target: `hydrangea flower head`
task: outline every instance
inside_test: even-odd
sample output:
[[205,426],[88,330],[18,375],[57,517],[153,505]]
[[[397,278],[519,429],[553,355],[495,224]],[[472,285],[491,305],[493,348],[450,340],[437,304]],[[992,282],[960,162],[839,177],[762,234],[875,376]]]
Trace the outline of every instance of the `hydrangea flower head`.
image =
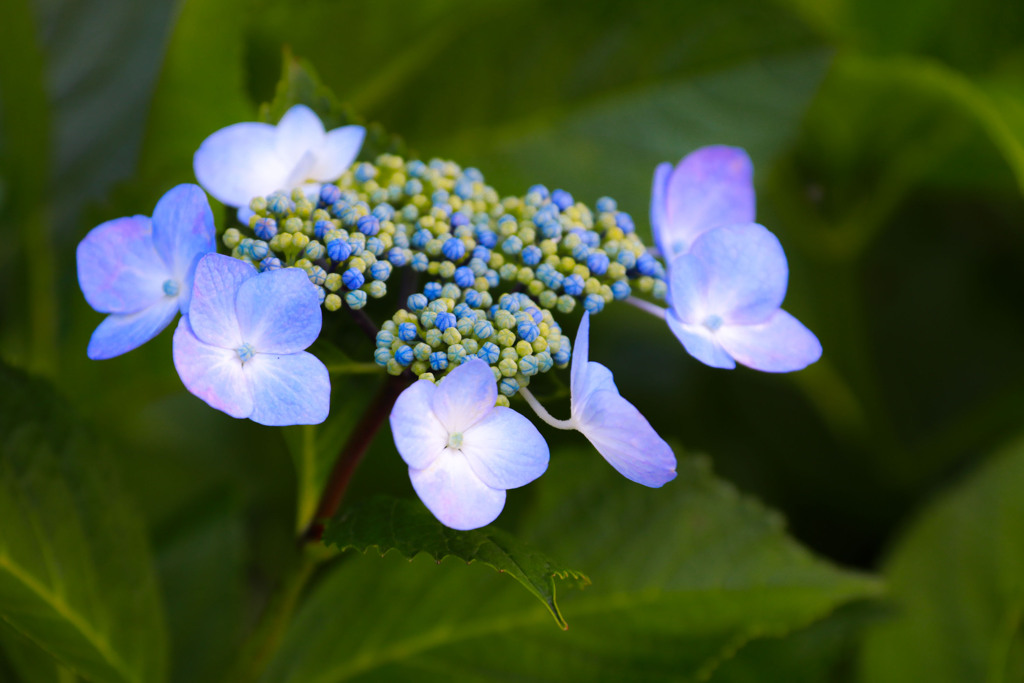
[[686,252],[701,234],[717,227],[754,222],[756,201],[753,185],[753,166],[747,153],[741,148],[725,146],[708,146],[696,150],[685,157],[674,167],[668,163],[660,164],[655,170],[650,211],[654,239],[663,257],[670,263],[678,254]]
[[497,518],[504,506],[507,489],[526,485],[541,475],[548,466],[549,449],[542,436],[530,421],[510,408],[495,405],[498,394],[493,372],[484,361],[472,358],[453,370],[437,384],[426,380],[418,380],[400,395],[390,415],[390,422],[397,450],[409,467],[410,478],[417,495],[440,521],[451,528],[465,530],[481,527]]
[[319,118],[311,109],[303,105],[296,105],[288,110],[277,125],[257,122],[237,123],[217,131],[204,140],[193,157],[194,171],[200,184],[213,196],[226,205],[246,210],[250,201],[255,197],[268,195],[279,190],[290,191],[312,181],[320,183],[336,180],[356,159],[365,137],[365,128],[354,125],[344,126],[327,132]]
[[131,350],[152,339],[170,323],[178,312],[186,313],[189,309],[193,278],[197,263],[202,255],[216,250],[213,215],[203,191],[197,185],[185,184],[171,189],[157,203],[152,218],[140,215],[115,219],[93,228],[79,244],[76,253],[78,280],[87,302],[97,311],[111,314],[94,330],[86,353],[93,360],[112,358]]
[[580,431],[615,469],[630,480],[651,487],[660,487],[676,477],[676,461],[670,446],[659,436],[636,407],[620,395],[610,370],[600,363],[589,361],[589,313],[584,312],[575,341],[570,377],[571,393],[571,422],[574,428]]
[[196,269],[191,306],[187,315],[181,318],[173,339],[173,362],[186,388],[209,405],[237,418],[247,418],[264,425],[278,426],[322,423],[329,413],[330,385],[327,368],[316,357],[304,351],[321,333],[322,315],[316,290],[302,269],[286,268],[259,273],[242,260],[211,253],[201,260]]
[[820,358],[822,348],[816,336],[794,317],[780,308],[787,289],[788,265],[778,238],[760,224],[750,223],[714,229],[705,233],[693,245],[689,252],[676,257],[670,268],[670,307],[665,316],[670,328],[691,355],[711,367],[733,369],[737,362],[755,369],[768,372],[788,372],[802,369]]

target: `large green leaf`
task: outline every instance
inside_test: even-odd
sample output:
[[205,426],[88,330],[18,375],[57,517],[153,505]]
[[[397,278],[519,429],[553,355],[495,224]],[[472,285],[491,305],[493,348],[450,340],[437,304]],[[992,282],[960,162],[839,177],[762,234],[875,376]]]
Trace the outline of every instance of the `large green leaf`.
[[980,471],[925,510],[897,546],[885,567],[897,613],[868,632],[862,656],[863,680],[878,683],[923,679],[935,683],[962,681],[1010,682],[1024,679],[1024,496],[1024,441],[1017,441],[1002,451]]
[[342,513],[326,527],[323,538],[324,544],[336,546],[342,550],[355,549],[365,553],[371,547],[377,547],[383,557],[392,548],[411,560],[420,553],[426,553],[439,562],[450,555],[470,563],[478,561],[514,578],[545,604],[558,624],[565,630],[568,626],[555,601],[555,578],[568,580],[581,589],[590,582],[581,572],[563,567],[532,547],[500,529],[489,527],[467,531],[457,531],[443,525],[419,504],[407,500],[379,497],[358,503]]
[[67,408],[46,386],[0,364],[0,474],[0,517],[6,521],[0,528],[0,617],[67,666],[94,682],[147,683],[164,680],[166,640],[162,609],[148,546],[138,515],[120,491],[110,464],[89,434],[69,417]]
[[540,498],[523,526],[534,546],[554,549],[593,578],[593,586],[563,595],[560,606],[572,626],[565,633],[552,629],[544,610],[528,604],[519,588],[459,562],[402,561],[397,555],[355,557],[338,566],[310,595],[263,680],[321,683],[350,680],[487,680],[493,677],[547,681],[693,680],[706,677],[717,664],[753,638],[781,634],[821,617],[842,603],[878,592],[878,583],[820,561],[786,536],[781,519],[713,477],[703,460],[681,460],[678,479],[661,490],[649,490],[620,479],[594,454],[584,459],[560,453],[538,486]]

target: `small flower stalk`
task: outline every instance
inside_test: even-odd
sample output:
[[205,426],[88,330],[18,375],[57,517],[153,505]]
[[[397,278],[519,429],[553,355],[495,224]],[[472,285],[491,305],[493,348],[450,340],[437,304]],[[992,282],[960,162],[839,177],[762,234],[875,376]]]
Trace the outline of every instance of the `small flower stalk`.
[[[330,379],[326,366],[306,350],[322,334],[322,316],[347,311],[374,330],[366,354],[383,372],[411,382],[389,412],[392,435],[418,497],[441,522],[457,530],[481,527],[499,517],[509,489],[524,486],[544,474],[551,454],[535,424],[512,407],[525,402],[549,426],[580,431],[610,465],[631,481],[657,489],[677,476],[673,450],[617,388],[609,368],[589,360],[590,318],[617,302],[628,302],[663,318],[688,353],[709,366],[732,369],[738,363],[767,372],[791,372],[816,361],[822,350],[815,336],[782,308],[789,270],[778,239],[754,220],[753,166],[742,149],[708,147],[656,170],[650,216],[657,249],[644,244],[631,217],[607,196],[588,207],[564,190],[535,185],[521,195],[501,196],[476,169],[437,159],[427,162],[390,155],[355,162],[366,131],[355,125],[327,131],[313,112],[299,104],[277,124],[239,123],[212,134],[194,155],[195,176],[210,195],[238,211],[239,224],[223,231],[217,253],[211,210],[199,186],[174,187],[158,204],[151,218],[140,216],[110,220],[91,231],[78,247],[79,282],[88,303],[107,316],[89,343],[90,358],[111,358],[149,341],[181,313],[173,341],[173,362],[187,390],[218,410],[265,425],[318,424],[329,417]],[[571,414],[565,421],[553,418],[528,388],[540,375],[570,368]],[[568,316],[583,313],[574,342],[562,330]]]

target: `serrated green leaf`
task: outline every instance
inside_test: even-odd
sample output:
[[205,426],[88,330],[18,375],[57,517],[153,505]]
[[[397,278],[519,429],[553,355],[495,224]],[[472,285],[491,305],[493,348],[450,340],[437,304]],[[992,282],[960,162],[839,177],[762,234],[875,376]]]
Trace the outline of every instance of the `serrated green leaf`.
[[554,578],[565,580],[579,589],[591,583],[583,573],[557,563],[538,550],[501,529],[490,527],[468,531],[458,531],[444,526],[418,503],[395,498],[378,497],[359,503],[340,514],[326,526],[323,541],[342,550],[355,549],[365,553],[372,547],[377,547],[382,556],[393,549],[410,559],[424,552],[439,562],[450,555],[469,563],[480,562],[512,577],[543,602],[562,629],[569,627],[556,604]]
[[839,569],[811,555],[786,535],[780,518],[712,476],[705,464],[689,457],[680,462],[678,479],[660,490],[649,490],[621,479],[593,453],[578,458],[562,452],[554,457],[548,472],[535,486],[540,499],[522,527],[535,547],[554,548],[574,566],[585,567],[594,584],[583,591],[567,593],[559,600],[572,628],[561,633],[551,629],[543,612],[528,609],[518,588],[456,563],[361,556],[342,563],[311,593],[263,680],[299,683],[332,683],[351,680],[489,680],[495,678],[541,681],[681,681],[706,679],[718,663],[752,639],[785,633],[824,616],[841,604],[878,593],[876,580]]
[[985,681],[992,683],[1019,681],[1024,677],[1024,496],[1024,441],[1018,440],[997,454],[973,476],[928,507],[911,526],[887,561],[885,571],[896,613],[894,617],[876,625],[866,636],[862,657],[862,680],[874,683],[921,680],[937,683],[960,681]]
[[0,617],[68,667],[97,683],[157,683],[165,678],[166,636],[156,578],[139,515],[122,495],[107,458],[89,434],[69,416],[67,407],[44,385],[0,364],[0,481],[0,562]]

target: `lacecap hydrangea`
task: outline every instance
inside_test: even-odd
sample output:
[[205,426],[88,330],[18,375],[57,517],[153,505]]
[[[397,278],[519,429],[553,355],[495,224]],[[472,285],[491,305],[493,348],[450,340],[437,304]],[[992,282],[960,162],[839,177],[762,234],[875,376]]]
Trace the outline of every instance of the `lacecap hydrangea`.
[[[197,187],[175,188],[158,205],[150,231],[143,217],[110,221],[88,234],[79,249],[79,277],[88,302],[100,312],[155,320],[141,331],[118,319],[113,332],[97,330],[106,350],[91,357],[110,357],[146,342],[168,323],[172,302],[183,315],[175,332],[173,360],[186,389],[221,411],[269,425],[316,424],[328,417],[330,386],[326,367],[306,350],[321,333],[323,315],[341,315],[368,334],[367,357],[408,388],[391,398],[390,427],[416,493],[442,523],[461,530],[487,525],[501,513],[508,489],[524,486],[544,473],[550,454],[542,434],[517,408],[527,404],[549,426],[580,431],[613,468],[635,483],[658,488],[676,477],[672,449],[632,404],[618,392],[610,369],[589,359],[590,317],[621,301],[663,317],[691,355],[714,367],[734,367],[736,361],[766,371],[792,371],[816,360],[821,350],[814,335],[779,307],[786,290],[786,262],[777,238],[753,220],[752,167],[742,150],[708,147],[656,172],[651,212],[657,250],[642,242],[632,217],[607,196],[588,206],[564,190],[535,185],[521,195],[500,196],[478,170],[440,159],[426,161],[387,154],[355,164],[363,129],[350,126],[328,132],[309,108],[291,109],[278,125],[240,123],[213,134],[195,154],[195,174],[214,197],[239,209],[240,223],[219,235],[223,254],[214,253],[209,209]],[[529,389],[538,376],[570,366],[570,418],[553,418]],[[153,296],[128,297],[136,282],[157,283]],[[574,312],[583,314],[573,340],[563,326]],[[162,244],[178,231],[182,236],[171,251]]]

